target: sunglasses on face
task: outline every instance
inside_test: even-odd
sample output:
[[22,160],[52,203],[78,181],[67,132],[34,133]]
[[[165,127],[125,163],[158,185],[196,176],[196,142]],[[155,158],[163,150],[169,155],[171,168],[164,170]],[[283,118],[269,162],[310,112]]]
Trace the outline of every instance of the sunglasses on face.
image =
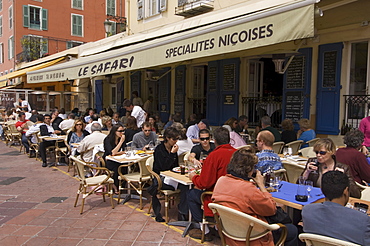
[[145,132],[150,132],[152,130],[142,130]]
[[125,130],[117,130],[117,132],[125,132]]
[[76,124],[76,126],[82,126],[82,124]]
[[316,154],[325,155],[327,154],[327,151],[315,151]]
[[201,141],[210,140],[210,137],[205,137],[207,138],[200,138]]

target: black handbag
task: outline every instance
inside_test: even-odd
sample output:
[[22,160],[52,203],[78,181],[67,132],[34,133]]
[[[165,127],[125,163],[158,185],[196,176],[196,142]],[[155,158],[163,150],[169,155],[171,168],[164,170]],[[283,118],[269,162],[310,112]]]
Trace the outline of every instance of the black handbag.
[[270,224],[280,223],[283,224],[288,224],[292,223],[292,221],[288,214],[280,207],[276,207],[277,209],[275,215],[271,216],[265,216],[265,218],[268,222]]

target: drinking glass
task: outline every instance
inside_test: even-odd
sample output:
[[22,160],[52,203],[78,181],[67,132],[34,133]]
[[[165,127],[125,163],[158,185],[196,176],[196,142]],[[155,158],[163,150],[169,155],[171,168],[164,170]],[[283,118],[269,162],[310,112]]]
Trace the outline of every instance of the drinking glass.
[[288,154],[288,148],[286,147],[283,148],[283,154],[285,158]]
[[276,176],[274,179],[273,183],[273,187],[276,192],[279,192],[279,188],[281,184],[281,178],[280,176]]
[[306,180],[305,183],[307,191],[308,197],[309,198],[311,198],[311,193],[313,186],[313,181],[309,180]]
[[292,149],[293,148],[288,148],[288,155],[291,156],[293,154]]
[[126,147],[125,150],[126,157],[130,157],[132,152],[131,149],[132,151],[131,147]]

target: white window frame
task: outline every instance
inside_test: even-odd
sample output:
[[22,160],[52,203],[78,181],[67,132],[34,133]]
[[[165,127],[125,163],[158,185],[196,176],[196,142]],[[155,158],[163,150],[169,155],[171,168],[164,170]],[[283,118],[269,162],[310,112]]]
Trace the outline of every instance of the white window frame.
[[[114,6],[115,4],[114,9],[113,17],[114,16],[116,16],[117,10],[117,4],[116,0],[112,0],[110,1],[114,1]],[[108,15],[108,1],[110,0],[106,0],[106,7],[105,12],[106,10],[106,15]]]
[[8,18],[9,20],[9,29],[11,30],[13,27],[13,7],[12,5],[8,8],[8,12],[9,18]]
[[[162,12],[165,12],[167,9],[167,0],[140,0],[142,1],[138,1],[138,20],[147,19],[153,20],[154,19],[159,18],[162,16]],[[141,16],[139,16],[139,11],[141,14]]]
[[[29,21],[29,28],[32,29],[38,30],[42,30],[42,10],[43,8],[39,6],[33,5],[28,5],[28,9],[29,13],[28,15]],[[33,27],[31,27],[31,7],[34,8],[35,8],[39,9],[40,13],[39,11],[39,19],[40,23],[39,28]]]
[[[8,54],[8,58],[9,60],[14,58],[14,37],[12,36],[11,35],[8,39],[8,45],[11,44],[8,48],[9,50]],[[10,39],[11,41],[11,42],[9,41]]]
[[3,15],[0,15],[0,37],[4,36],[3,35]]
[[[84,37],[84,17],[83,15],[71,13],[71,36],[82,37]],[[81,27],[82,25],[81,30],[82,28],[81,32],[81,36],[79,35],[73,34],[73,16],[81,16],[81,23],[82,21]]]
[[73,4],[74,0],[71,0],[71,8],[80,10],[84,10],[84,0],[80,0],[81,2],[81,8],[77,7],[76,8]]
[[4,44],[2,43],[0,43],[0,63],[4,63]]

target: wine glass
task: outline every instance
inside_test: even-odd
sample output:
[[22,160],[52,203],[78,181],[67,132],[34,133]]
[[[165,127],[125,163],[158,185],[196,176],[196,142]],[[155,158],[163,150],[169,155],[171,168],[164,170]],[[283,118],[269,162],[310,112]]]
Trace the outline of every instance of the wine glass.
[[284,157],[287,157],[288,153],[288,148],[286,147],[283,148],[283,153]]
[[293,152],[292,153],[292,148],[288,148],[288,155],[291,156],[292,156]]
[[306,180],[305,183],[308,195],[308,198],[311,198],[311,193],[313,186],[313,181],[309,180]]

